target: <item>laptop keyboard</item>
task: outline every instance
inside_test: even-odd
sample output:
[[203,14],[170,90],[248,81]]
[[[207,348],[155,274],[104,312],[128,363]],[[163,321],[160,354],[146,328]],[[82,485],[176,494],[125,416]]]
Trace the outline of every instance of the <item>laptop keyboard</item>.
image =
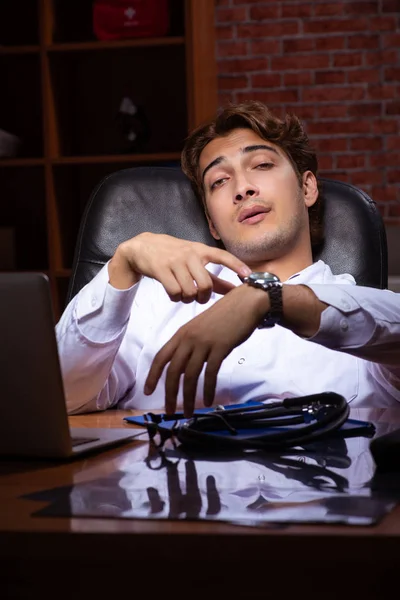
[[73,436],[71,439],[72,447],[73,447],[87,443],[92,442],[98,441],[99,439],[100,438],[83,437],[79,437]]

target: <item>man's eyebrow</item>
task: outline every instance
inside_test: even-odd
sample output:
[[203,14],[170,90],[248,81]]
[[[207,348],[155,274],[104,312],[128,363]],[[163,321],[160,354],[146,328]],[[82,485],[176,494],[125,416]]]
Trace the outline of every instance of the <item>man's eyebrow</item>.
[[202,175],[202,180],[204,183],[204,179],[205,175],[209,169],[210,170],[213,167],[219,164],[224,160],[225,160],[225,157],[221,156],[219,156],[210,163],[205,168]]
[[261,150],[266,150],[274,152],[275,154],[279,156],[279,154],[277,150],[273,147],[268,145],[263,144],[260,144],[256,145],[246,146],[242,151],[243,153],[247,153],[256,151]]
[[[266,150],[274,152],[274,153],[279,156],[278,151],[273,147],[268,145],[262,144],[247,146],[240,151],[243,153],[248,153],[260,150]],[[216,166],[225,160],[225,156],[219,156],[210,163],[204,170],[202,176],[202,180],[204,183],[204,179],[207,172],[209,170],[213,167]]]

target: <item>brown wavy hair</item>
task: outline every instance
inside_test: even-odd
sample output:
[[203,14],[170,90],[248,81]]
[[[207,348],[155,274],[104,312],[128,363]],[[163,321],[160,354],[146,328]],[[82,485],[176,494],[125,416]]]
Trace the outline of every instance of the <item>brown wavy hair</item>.
[[[229,105],[219,110],[215,118],[196,128],[187,138],[181,156],[181,163],[182,169],[191,182],[196,196],[205,204],[205,193],[199,167],[199,161],[201,153],[207,144],[218,137],[222,137],[239,128],[248,128],[252,130],[263,139],[274,144],[282,149],[290,161],[301,185],[303,173],[309,170],[317,177],[318,163],[315,151],[310,145],[308,137],[299,118],[292,114],[287,114],[283,120],[274,115],[263,102],[249,101],[243,103]],[[314,248],[323,242],[323,201],[320,188],[318,199],[309,209],[309,218],[311,243]]]

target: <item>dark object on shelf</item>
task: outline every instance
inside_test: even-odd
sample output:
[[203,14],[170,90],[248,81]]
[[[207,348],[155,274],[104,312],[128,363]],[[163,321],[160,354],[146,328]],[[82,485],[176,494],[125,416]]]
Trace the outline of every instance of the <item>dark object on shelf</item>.
[[141,37],[161,37],[167,34],[169,26],[168,0],[95,0],[93,6],[93,30],[96,37],[100,40],[111,40]]
[[147,118],[143,109],[135,104],[133,102],[129,97],[124,97],[121,102],[117,119],[121,129],[124,141],[121,152],[133,153],[143,151],[150,137],[150,127]]
[[0,128],[0,157],[14,157],[17,155],[20,144],[21,144],[21,140],[15,135]]
[[400,429],[396,429],[377,437],[370,442],[370,450],[378,470],[389,472],[400,472]]

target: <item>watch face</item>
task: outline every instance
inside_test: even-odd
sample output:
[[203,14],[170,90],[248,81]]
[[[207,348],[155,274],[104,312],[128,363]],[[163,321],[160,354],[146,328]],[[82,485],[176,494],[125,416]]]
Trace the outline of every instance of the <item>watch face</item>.
[[261,284],[265,283],[280,282],[280,280],[275,274],[267,272],[253,272],[248,276],[248,280],[252,282]]

